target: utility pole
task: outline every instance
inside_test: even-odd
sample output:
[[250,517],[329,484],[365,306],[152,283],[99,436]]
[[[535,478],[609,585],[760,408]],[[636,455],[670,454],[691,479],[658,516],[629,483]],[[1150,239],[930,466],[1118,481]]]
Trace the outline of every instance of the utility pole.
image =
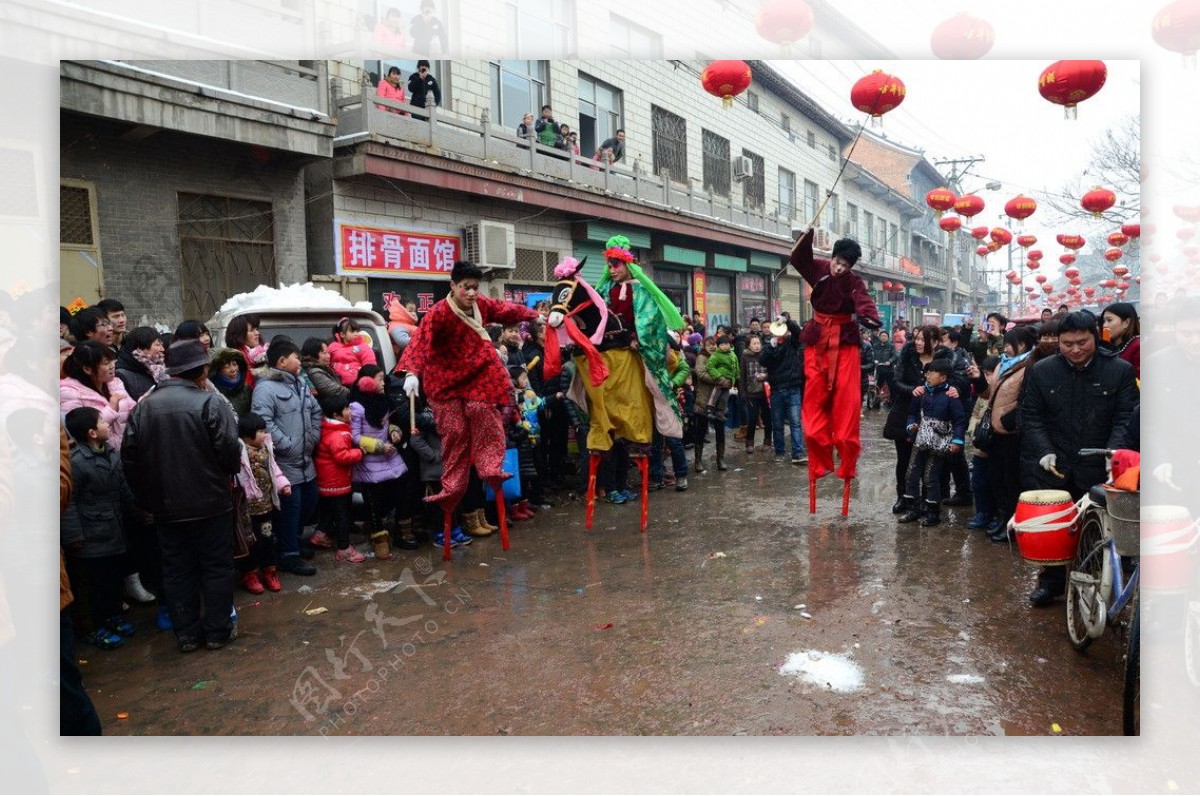
[[[962,194],[962,180],[968,173],[973,166],[986,160],[982,155],[970,155],[960,158],[934,159],[933,164],[938,167],[948,166],[950,170],[947,176],[948,187],[952,188],[957,196]],[[947,248],[947,265],[946,298],[944,304],[944,313],[954,312],[954,304],[953,300],[956,277],[956,250],[954,233],[950,233],[949,238],[949,244]],[[967,279],[969,285],[972,279]]]

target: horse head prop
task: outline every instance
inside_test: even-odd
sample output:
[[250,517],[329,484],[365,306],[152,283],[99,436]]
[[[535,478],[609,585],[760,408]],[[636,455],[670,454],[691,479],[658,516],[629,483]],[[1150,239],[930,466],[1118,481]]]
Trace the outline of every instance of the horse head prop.
[[545,375],[549,379],[561,372],[561,347],[574,344],[579,347],[587,358],[593,384],[597,386],[607,378],[608,370],[596,346],[602,341],[609,318],[608,306],[592,286],[580,276],[586,257],[581,261],[567,257],[556,266],[554,273],[558,281],[554,289],[552,305],[547,324],[556,332],[552,340],[548,335],[545,351]]

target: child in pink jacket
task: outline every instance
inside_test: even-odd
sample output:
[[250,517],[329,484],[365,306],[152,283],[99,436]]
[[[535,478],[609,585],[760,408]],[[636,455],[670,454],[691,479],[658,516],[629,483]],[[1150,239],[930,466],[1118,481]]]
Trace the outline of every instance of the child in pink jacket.
[[242,442],[241,469],[237,477],[238,485],[244,492],[255,539],[248,556],[236,561],[243,587],[252,594],[261,594],[266,588],[277,593],[282,587],[277,573],[278,553],[273,527],[273,520],[280,506],[278,495],[291,495],[291,486],[276,462],[271,436],[267,433],[265,420],[259,415],[250,412],[239,420],[239,436]]
[[329,344],[330,364],[344,386],[349,387],[354,386],[360,368],[365,365],[376,365],[377,361],[369,336],[362,332],[356,321],[350,318],[342,318],[333,328],[334,341]]

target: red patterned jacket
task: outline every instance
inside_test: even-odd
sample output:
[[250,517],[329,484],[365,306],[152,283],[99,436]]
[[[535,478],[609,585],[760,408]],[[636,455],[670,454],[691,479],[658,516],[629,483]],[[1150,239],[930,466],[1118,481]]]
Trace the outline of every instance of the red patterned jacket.
[[[443,299],[435,304],[432,310],[423,317],[397,367],[421,377],[424,394],[433,401],[460,399],[508,406],[514,402],[512,381],[492,344],[484,340],[454,313],[447,303],[450,299]],[[537,319],[537,311],[512,303],[479,296],[477,302],[484,326],[495,323],[506,325]]]
[[327,417],[322,420],[321,437],[314,453],[314,459],[319,495],[329,497],[349,494],[352,490],[352,466],[363,459],[363,451],[353,443],[350,424]]

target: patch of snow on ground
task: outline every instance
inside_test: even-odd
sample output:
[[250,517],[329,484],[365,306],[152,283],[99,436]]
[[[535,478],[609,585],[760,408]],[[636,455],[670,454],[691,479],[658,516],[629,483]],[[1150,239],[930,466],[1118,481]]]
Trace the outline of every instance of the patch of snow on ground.
[[851,693],[862,688],[864,684],[864,677],[861,667],[847,656],[815,650],[808,650],[791,654],[779,669],[780,674],[796,676],[805,681],[838,693]]
[[221,307],[219,312],[239,312],[253,309],[258,310],[276,307],[288,308],[297,307],[345,308],[372,309],[370,302],[353,303],[335,291],[313,285],[311,282],[286,285],[276,288],[260,284],[254,291],[233,295]]
[[981,684],[986,681],[982,676],[969,674],[953,674],[947,676],[947,680],[953,684],[968,685],[974,685]]

